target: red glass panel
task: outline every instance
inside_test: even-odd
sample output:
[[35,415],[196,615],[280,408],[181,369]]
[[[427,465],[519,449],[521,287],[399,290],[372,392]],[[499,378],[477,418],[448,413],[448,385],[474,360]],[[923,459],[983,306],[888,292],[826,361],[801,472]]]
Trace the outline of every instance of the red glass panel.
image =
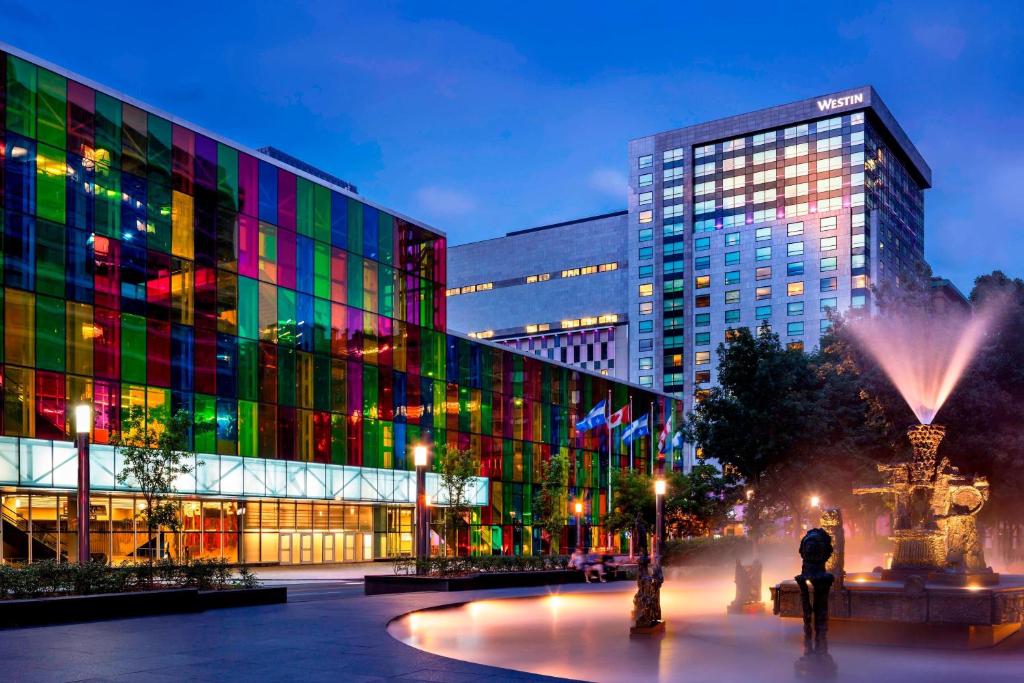
[[215,330],[217,326],[216,271],[213,267],[197,268],[194,277],[194,324],[197,329],[204,329]]
[[212,330],[195,329],[194,334],[194,388],[197,393],[216,394],[216,333]]
[[119,379],[120,349],[120,315],[118,311],[108,309],[97,306],[94,310],[94,332],[95,336],[93,340],[94,356],[94,372],[97,377],[112,379]]
[[392,319],[382,316],[377,316],[378,337],[377,340],[378,357],[377,364],[381,368],[382,376],[393,367],[394,349],[392,334]]
[[94,301],[97,306],[105,306],[112,309],[120,309],[120,242],[98,235],[93,235],[95,264],[94,277]]
[[315,412],[313,416],[314,432],[314,461],[321,463],[331,463],[331,414],[327,412]]
[[36,438],[45,439],[66,439],[65,420],[66,403],[65,398],[65,374],[59,373],[36,371]]
[[278,230],[278,285],[290,289],[296,289],[296,236],[294,232],[287,230]]
[[191,195],[195,193],[193,187],[194,179],[195,134],[191,131],[173,124],[172,137],[172,156],[173,186],[175,190]]
[[99,443],[109,443],[110,436],[119,430],[119,384],[115,382],[109,382],[98,380],[94,384],[94,397],[93,401],[94,413],[94,433],[93,438]]
[[73,153],[87,158],[91,157],[94,146],[95,111],[95,94],[92,89],[73,81],[67,81],[67,116],[68,150]]
[[292,407],[278,406],[277,424],[278,446],[278,458],[288,460],[297,460],[297,436],[296,409]]
[[263,458],[276,459],[277,455],[277,412],[276,405],[261,403],[258,408],[258,455]]
[[239,261],[238,274],[257,279],[259,275],[259,260],[258,245],[259,234],[257,218],[246,215],[239,215],[238,226],[238,257]]
[[361,466],[363,462],[363,450],[362,417],[357,413],[348,417],[347,442],[347,464],[354,466]]
[[277,347],[269,343],[262,342],[258,344],[259,356],[259,396],[261,401],[276,403],[278,391],[277,382]]
[[258,217],[258,160],[244,153],[238,153],[238,181],[239,203],[239,213],[254,217]]

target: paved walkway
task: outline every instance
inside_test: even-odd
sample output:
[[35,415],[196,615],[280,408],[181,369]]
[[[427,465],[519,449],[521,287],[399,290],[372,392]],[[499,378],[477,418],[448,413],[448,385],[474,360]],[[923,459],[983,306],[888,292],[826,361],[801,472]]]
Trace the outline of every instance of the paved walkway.
[[[548,593],[547,587],[458,593],[425,593],[400,595],[333,597],[270,606],[219,610],[190,615],[178,615],[0,631],[0,670],[3,680],[33,682],[78,681],[207,681],[319,681],[363,683],[385,681],[439,681],[455,683],[489,683],[563,680],[465,662],[430,654],[400,643],[385,632],[388,621],[408,611],[479,598],[513,597]],[[561,586],[562,591],[615,590],[616,584],[582,585]]]
[[361,581],[365,575],[392,574],[394,571],[392,562],[362,562],[357,563],[306,565],[279,565],[254,568],[253,572],[267,585],[276,585],[322,581]]

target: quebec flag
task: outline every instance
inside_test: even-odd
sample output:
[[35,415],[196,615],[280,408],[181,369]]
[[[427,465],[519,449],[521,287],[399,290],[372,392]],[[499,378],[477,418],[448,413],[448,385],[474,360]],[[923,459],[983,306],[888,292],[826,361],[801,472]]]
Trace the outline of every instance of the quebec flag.
[[633,441],[639,438],[650,435],[648,420],[649,415],[646,412],[643,416],[632,422],[626,427],[622,435],[622,443],[629,445]]
[[598,427],[606,425],[607,423],[605,406],[607,401],[602,400],[592,408],[585,418],[575,425],[577,431],[582,432]]

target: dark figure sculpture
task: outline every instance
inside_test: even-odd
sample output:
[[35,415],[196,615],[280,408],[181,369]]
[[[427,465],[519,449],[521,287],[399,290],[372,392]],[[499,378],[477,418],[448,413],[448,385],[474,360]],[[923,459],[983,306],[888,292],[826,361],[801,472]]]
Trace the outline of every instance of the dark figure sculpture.
[[645,553],[639,556],[638,565],[637,590],[633,600],[634,606],[633,612],[634,624],[630,629],[630,636],[658,634],[664,632],[664,622],[661,618],[660,589],[663,583],[663,574],[660,562],[654,562],[652,568],[649,556]]
[[648,553],[648,536],[646,524],[639,513],[635,516],[633,533],[635,540],[635,551],[638,556],[645,557]]
[[826,564],[833,555],[832,539],[824,529],[816,528],[808,531],[801,541],[799,550],[802,560],[801,573],[794,578],[800,589],[804,628],[804,654],[795,664],[796,674],[801,677],[821,678],[835,675],[837,667],[828,652],[827,636],[829,607],[828,603],[830,590],[835,577],[826,570]]
[[727,608],[727,614],[759,614],[764,612],[764,604],[761,599],[762,593],[762,566],[759,560],[755,559],[751,564],[745,566],[737,559],[735,569],[736,596],[734,600]]

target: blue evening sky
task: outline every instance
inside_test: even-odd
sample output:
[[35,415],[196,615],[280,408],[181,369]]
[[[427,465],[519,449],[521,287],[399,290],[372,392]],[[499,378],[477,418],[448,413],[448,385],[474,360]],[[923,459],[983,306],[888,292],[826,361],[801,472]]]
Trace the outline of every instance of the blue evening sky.
[[149,2],[0,0],[0,39],[250,146],[274,145],[355,183],[365,196],[445,230],[452,244],[481,239],[517,229],[620,209],[626,206],[627,141],[633,137],[868,83],[873,84],[933,168],[935,187],[926,194],[926,254],[936,273],[950,276],[966,292],[976,274],[998,268],[1021,276],[1024,245],[1021,217],[1024,206],[1024,3],[951,2],[807,3],[738,2],[613,3],[285,2],[278,0]]

